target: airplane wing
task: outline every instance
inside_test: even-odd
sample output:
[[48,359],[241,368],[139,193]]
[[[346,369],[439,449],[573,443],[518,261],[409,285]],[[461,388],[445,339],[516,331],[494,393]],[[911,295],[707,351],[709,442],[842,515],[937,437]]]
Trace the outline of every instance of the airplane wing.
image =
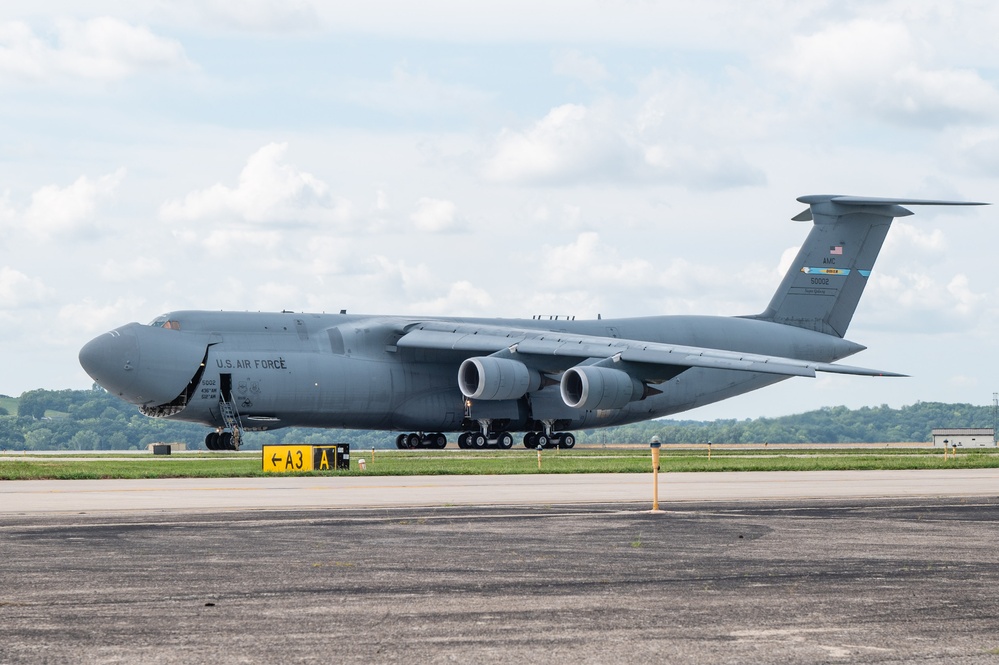
[[467,354],[501,354],[506,357],[515,357],[542,371],[558,372],[588,360],[624,363],[628,373],[644,380],[665,380],[688,368],[695,367],[765,373],[778,375],[814,377],[819,372],[869,376],[902,377],[907,375],[860,367],[709,348],[667,344],[615,338],[483,325],[455,324],[444,322],[426,322],[411,326],[397,342],[398,347],[405,348],[460,352]]

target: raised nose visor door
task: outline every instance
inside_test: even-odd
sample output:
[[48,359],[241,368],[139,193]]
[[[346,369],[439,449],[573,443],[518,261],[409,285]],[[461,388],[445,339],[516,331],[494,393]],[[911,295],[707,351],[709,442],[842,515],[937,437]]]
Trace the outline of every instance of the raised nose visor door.
[[209,341],[209,335],[147,326],[136,323],[131,323],[96,338],[87,344],[80,352],[80,361],[87,373],[100,385],[111,393],[139,406],[156,406],[170,403],[187,390],[189,384],[201,369]]

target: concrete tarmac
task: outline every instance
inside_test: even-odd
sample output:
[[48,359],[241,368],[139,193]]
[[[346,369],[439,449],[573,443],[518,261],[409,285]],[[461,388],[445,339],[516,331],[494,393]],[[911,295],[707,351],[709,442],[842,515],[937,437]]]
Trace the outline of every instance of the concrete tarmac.
[[[28,514],[43,512],[93,512],[135,510],[206,510],[399,507],[406,506],[563,504],[652,502],[652,474],[587,474],[426,476],[199,478],[131,480],[0,481],[0,513]],[[883,471],[742,472],[679,473],[659,474],[659,492],[661,501],[733,501],[907,497],[961,497],[999,495],[999,468]]]
[[[717,488],[728,474],[668,474],[663,481],[663,513],[649,514],[650,479],[642,476],[518,476],[432,479],[392,478],[287,478],[212,480],[190,486],[159,481],[3,482],[0,487],[0,663],[538,662],[833,663],[999,663],[999,475],[989,471],[839,472],[856,476],[737,474],[730,495]],[[324,483],[328,480],[368,482],[367,488]]]

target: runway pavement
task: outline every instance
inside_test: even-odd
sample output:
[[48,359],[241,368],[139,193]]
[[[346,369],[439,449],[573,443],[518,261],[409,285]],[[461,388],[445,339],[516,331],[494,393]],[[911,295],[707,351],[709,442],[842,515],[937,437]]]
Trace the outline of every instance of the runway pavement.
[[[91,512],[138,510],[210,510],[336,508],[462,505],[499,505],[603,503],[628,504],[652,501],[652,474],[578,474],[475,476],[274,477],[211,479],[0,481],[0,513]],[[999,469],[948,469],[944,470],[672,473],[659,475],[661,501],[733,501],[899,497],[966,497],[999,495]]]
[[0,482],[0,663],[541,662],[827,663],[999,663],[999,475],[993,470],[955,471],[665,474],[662,488],[663,514],[649,514],[650,478],[632,475],[393,478],[277,478],[195,481]]

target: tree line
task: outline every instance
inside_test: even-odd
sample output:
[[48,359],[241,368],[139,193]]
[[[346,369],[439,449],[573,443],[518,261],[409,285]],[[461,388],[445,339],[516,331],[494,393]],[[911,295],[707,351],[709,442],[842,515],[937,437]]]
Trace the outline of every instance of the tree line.
[[[929,442],[933,428],[970,427],[992,427],[994,415],[992,406],[922,402],[899,408],[883,406],[852,409],[840,406],[775,418],[703,421],[662,419],[615,427],[577,432],[579,444],[648,443],[655,435],[664,443],[836,443]],[[0,450],[117,450],[144,449],[149,443],[185,442],[189,449],[204,448],[205,426],[145,417],[137,409],[95,386],[92,390],[31,390],[14,399],[0,396],[1,401],[16,408],[0,407]],[[382,431],[299,428],[287,428],[272,431],[246,433],[243,449],[257,449],[266,444],[290,443],[311,444],[346,442],[357,448],[394,448],[394,434]]]

